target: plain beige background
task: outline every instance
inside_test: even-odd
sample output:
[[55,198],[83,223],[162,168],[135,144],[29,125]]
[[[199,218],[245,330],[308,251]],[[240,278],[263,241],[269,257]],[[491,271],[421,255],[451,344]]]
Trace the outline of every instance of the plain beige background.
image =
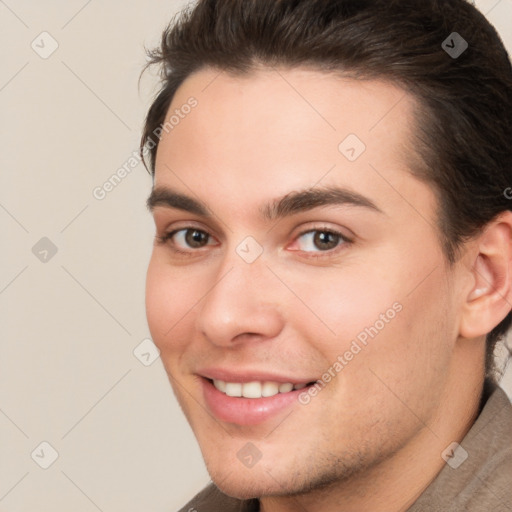
[[[186,3],[179,0],[123,1],[117,0],[0,0],[1,65],[0,69],[1,147],[0,221],[3,243],[0,270],[1,351],[0,364],[0,512],[175,511],[209,481],[198,447],[174,399],[159,357],[153,361],[144,308],[144,276],[152,244],[153,226],[144,204],[152,179],[134,158],[145,113],[155,89],[155,77],[147,74],[138,90],[138,76],[145,62],[144,45],[154,47],[166,22]],[[499,30],[508,48],[512,50],[512,0],[483,0],[476,3]],[[123,165],[132,171],[100,200],[93,193]],[[508,372],[502,385],[512,396],[512,372]]]

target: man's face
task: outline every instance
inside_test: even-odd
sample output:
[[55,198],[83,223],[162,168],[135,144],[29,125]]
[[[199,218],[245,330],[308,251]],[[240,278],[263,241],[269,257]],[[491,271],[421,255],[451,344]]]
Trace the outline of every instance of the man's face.
[[[191,198],[194,204],[178,196],[160,197],[153,209],[158,237],[177,232],[163,243],[155,243],[147,278],[147,311],[149,326],[175,393],[195,433],[213,481],[228,494],[242,498],[296,493],[375,469],[393,454],[406,452],[432,435],[427,426],[435,416],[447,380],[457,333],[458,304],[453,278],[446,267],[436,228],[436,201],[431,188],[410,175],[406,163],[412,127],[412,98],[390,84],[374,81],[359,82],[317,72],[297,70],[262,70],[238,77],[206,69],[193,75],[178,90],[166,119],[194,96],[198,103],[160,142],[156,164],[155,188]],[[233,395],[268,396],[259,398],[229,396],[214,385]],[[315,381],[323,383],[293,390]]]

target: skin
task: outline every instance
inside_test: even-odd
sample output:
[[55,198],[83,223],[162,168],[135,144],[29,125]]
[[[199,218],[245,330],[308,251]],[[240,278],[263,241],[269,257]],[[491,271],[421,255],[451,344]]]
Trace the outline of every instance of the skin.
[[[197,438],[212,480],[229,496],[259,499],[262,512],[301,510],[316,511],[402,511],[412,504],[444,465],[441,453],[451,442],[462,439],[478,413],[484,373],[485,336],[510,310],[511,215],[504,214],[477,238],[468,242],[455,266],[447,265],[436,225],[436,200],[430,186],[413,177],[407,166],[413,122],[414,99],[392,84],[379,81],[357,81],[306,69],[258,69],[240,77],[205,69],[189,77],[174,96],[170,113],[194,95],[199,105],[159,142],[154,187],[167,187],[204,203],[212,215],[207,217],[162,205],[153,207],[157,238],[175,229],[198,229],[211,235],[204,247],[190,247],[183,236],[155,243],[147,277],[147,315],[150,329],[177,398]],[[207,366],[266,371],[313,380],[321,377],[365,327],[371,326],[396,302],[402,309],[307,405],[298,404],[259,425],[244,426],[218,421],[208,413],[197,372]],[[271,221],[260,216],[261,207],[294,191],[329,186],[343,187],[369,198],[380,210],[351,205],[323,206]],[[337,147],[352,132],[366,144],[366,150],[354,163],[346,159]],[[325,251],[302,232],[314,230],[339,232],[351,241],[335,238],[336,247]],[[264,249],[262,255],[249,265],[236,253],[236,247],[249,235]],[[252,442],[263,456],[253,468],[243,466],[236,454],[247,442]]]

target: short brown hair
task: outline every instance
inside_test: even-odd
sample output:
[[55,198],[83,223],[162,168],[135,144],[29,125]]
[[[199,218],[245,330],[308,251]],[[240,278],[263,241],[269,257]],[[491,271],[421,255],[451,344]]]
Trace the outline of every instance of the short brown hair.
[[[438,223],[444,251],[449,262],[454,263],[462,243],[473,236],[503,211],[511,209],[511,201],[505,192],[512,184],[512,68],[508,54],[497,32],[481,13],[466,0],[200,0],[185,11],[164,31],[160,48],[150,53],[151,63],[161,65],[162,88],[148,112],[141,142],[141,152],[149,154],[149,170],[153,173],[159,140],[154,131],[163,125],[167,111],[178,87],[194,72],[208,67],[239,74],[248,73],[257,65],[295,67],[306,66],[328,72],[334,71],[359,79],[386,79],[411,93],[418,103],[417,128],[414,138],[418,165],[411,165],[411,172],[432,186],[439,200]],[[510,329],[511,313],[487,335],[487,369],[491,374],[495,343]],[[460,56],[450,55],[442,46],[444,40],[454,46],[453,33],[457,33],[469,46]]]

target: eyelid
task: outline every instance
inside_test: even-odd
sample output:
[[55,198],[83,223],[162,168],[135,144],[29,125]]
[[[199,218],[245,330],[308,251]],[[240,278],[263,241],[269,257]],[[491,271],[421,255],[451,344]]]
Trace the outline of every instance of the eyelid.
[[190,229],[191,230],[195,229],[206,233],[217,240],[221,240],[214,228],[207,226],[203,223],[199,221],[189,220],[184,219],[182,220],[176,220],[169,222],[166,218],[156,221],[157,232],[161,232],[163,237],[164,236],[172,232]]
[[333,233],[340,235],[342,238],[348,242],[353,242],[357,238],[354,232],[346,227],[340,226],[333,226],[326,222],[319,221],[317,222],[313,222],[306,227],[301,226],[300,229],[296,235],[292,235],[294,240],[308,233],[316,231],[321,231]]
[[176,210],[172,208],[158,207],[152,213],[153,219],[157,229],[162,232],[167,232],[177,226],[182,226],[182,228],[193,228],[205,231],[218,239],[222,234],[223,226],[214,218],[210,219],[206,219],[198,215],[188,213],[180,210]]

